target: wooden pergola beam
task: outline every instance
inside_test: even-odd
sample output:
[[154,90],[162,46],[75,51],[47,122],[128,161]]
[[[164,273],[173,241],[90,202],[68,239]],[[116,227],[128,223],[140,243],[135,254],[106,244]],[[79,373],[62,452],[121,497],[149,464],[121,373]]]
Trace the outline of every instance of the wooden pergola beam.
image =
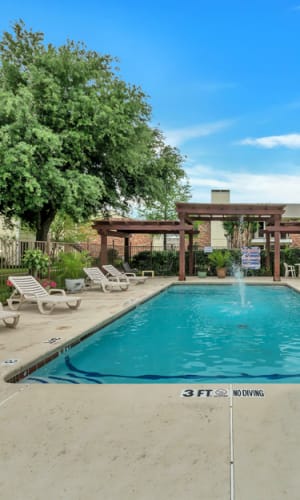
[[270,215],[272,216],[277,215],[281,215],[284,213],[285,205],[269,204],[211,204],[189,203],[176,203],[177,210],[178,214],[189,216],[187,217],[203,215],[220,215],[224,214],[231,215],[238,215],[243,216],[250,215],[263,216]]
[[193,233],[197,235],[198,231],[195,231],[192,224],[188,224],[184,222],[181,224],[177,221],[105,221],[95,221],[92,227],[100,234],[103,232],[117,232],[125,234],[132,233],[139,234],[137,233],[152,234],[160,234],[169,233],[174,234],[179,233],[182,229],[187,233]]
[[285,234],[287,233],[291,233],[300,234],[300,224],[296,226],[295,222],[293,225],[289,225],[284,223],[277,226],[267,226],[264,231],[264,233],[273,233],[276,231],[278,231]]
[[[219,221],[226,222],[224,221],[233,222],[239,222],[241,216],[233,215],[232,216],[224,214],[220,215],[212,215],[212,216],[205,214],[206,215],[200,214],[202,215],[189,216],[188,219],[185,215],[185,222],[189,222],[192,223],[200,220],[200,221],[204,222]],[[252,215],[248,215],[243,218],[243,222],[255,222],[257,221],[269,223],[274,223],[273,217],[271,216]]]

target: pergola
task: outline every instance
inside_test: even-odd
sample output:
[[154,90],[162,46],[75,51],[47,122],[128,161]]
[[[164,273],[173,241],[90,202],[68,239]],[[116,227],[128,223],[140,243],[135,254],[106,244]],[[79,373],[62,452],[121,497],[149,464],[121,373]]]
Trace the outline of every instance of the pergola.
[[100,265],[107,264],[107,236],[124,238],[124,247],[125,259],[128,260],[129,254],[129,239],[132,234],[177,234],[181,231],[192,239],[192,235],[198,232],[193,230],[193,225],[189,223],[181,223],[177,221],[162,221],[128,220],[101,220],[97,221],[94,221],[93,227],[101,237]]
[[300,223],[282,223],[281,219],[285,209],[285,205],[279,204],[224,204],[176,203],[179,221],[158,221],[130,220],[126,219],[116,220],[107,219],[94,222],[93,226],[101,237],[100,265],[107,264],[107,240],[108,236],[125,238],[125,260],[129,255],[129,239],[132,234],[179,234],[180,240],[179,271],[179,280],[183,282],[186,278],[185,259],[185,235],[189,236],[189,274],[192,274],[193,264],[193,235],[198,233],[194,228],[194,221],[244,221],[257,222],[262,221],[266,223],[266,239],[267,266],[270,267],[270,236],[274,233],[274,281],[280,281],[280,239],[281,233],[300,233]]
[[[282,231],[283,226],[281,223],[281,218],[284,212],[285,205],[269,204],[222,204],[177,203],[176,204],[180,227],[186,224],[192,224],[196,221],[248,221],[252,222],[259,221],[264,221],[266,224],[266,239],[267,265],[270,266],[270,235],[274,233],[274,281],[280,281],[280,236],[281,232],[293,232],[291,231]],[[185,233],[182,229],[179,231],[180,239],[179,276],[180,281],[184,281],[186,276],[185,269]]]

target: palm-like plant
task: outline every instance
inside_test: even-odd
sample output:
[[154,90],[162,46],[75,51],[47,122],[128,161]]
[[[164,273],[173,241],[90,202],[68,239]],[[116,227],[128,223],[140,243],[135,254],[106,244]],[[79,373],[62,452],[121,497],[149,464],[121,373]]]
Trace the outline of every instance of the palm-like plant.
[[231,259],[231,255],[229,251],[216,250],[209,254],[208,258],[210,262],[216,269],[225,267],[229,264]]
[[75,279],[82,278],[85,276],[83,268],[89,266],[91,262],[91,256],[86,252],[66,252],[59,255],[56,265],[57,265],[57,275],[61,280],[66,279]]
[[208,256],[210,263],[216,268],[217,276],[220,278],[225,278],[226,274],[226,266],[230,263],[231,259],[231,255],[229,251],[215,250]]

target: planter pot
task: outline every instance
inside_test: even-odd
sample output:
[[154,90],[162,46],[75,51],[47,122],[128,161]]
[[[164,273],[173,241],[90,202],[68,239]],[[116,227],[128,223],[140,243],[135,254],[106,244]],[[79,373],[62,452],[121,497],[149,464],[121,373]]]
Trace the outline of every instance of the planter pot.
[[218,278],[225,278],[226,276],[226,268],[224,267],[222,268],[217,268],[217,274]]
[[198,271],[197,275],[198,275],[199,278],[203,278],[207,277],[207,272],[205,271]]
[[81,291],[84,286],[85,281],[84,278],[81,278],[77,279],[65,279],[65,289],[71,293],[76,293],[79,291]]

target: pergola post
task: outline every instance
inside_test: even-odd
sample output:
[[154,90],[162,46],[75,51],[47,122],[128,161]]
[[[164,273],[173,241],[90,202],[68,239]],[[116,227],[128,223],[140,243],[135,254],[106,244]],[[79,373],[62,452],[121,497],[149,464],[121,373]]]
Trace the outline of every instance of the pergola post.
[[100,266],[107,264],[107,232],[104,231],[100,233],[101,239],[100,260]]
[[265,233],[266,239],[266,268],[269,269],[270,269],[271,265],[270,258],[270,233],[268,232]]
[[188,248],[189,254],[189,275],[192,276],[193,274],[193,234],[191,233],[189,233],[189,244]]
[[[185,233],[184,229],[179,231],[180,241],[180,245],[179,264],[179,281],[185,281],[186,277],[185,272]],[[180,225],[182,226],[184,225],[184,221],[181,217],[180,220]]]
[[[280,281],[280,238],[281,234],[280,230],[275,230],[274,233],[274,270],[273,281]],[[280,216],[275,216],[275,227],[278,227],[280,224]]]
[[126,236],[124,239],[124,258],[125,262],[129,262],[130,260],[129,243],[129,236]]

